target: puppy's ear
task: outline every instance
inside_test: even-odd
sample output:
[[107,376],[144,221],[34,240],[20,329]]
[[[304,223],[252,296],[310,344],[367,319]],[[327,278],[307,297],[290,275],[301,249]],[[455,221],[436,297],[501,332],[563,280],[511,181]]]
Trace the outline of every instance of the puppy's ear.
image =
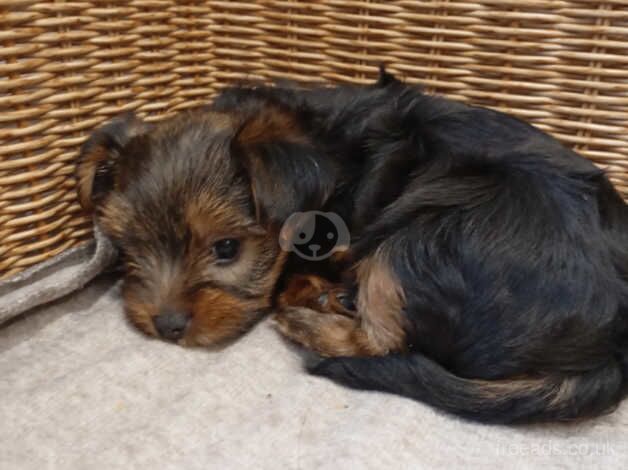
[[85,211],[90,212],[102,202],[104,198],[114,186],[116,170],[123,148],[133,140],[149,131],[149,125],[143,122],[132,113],[127,113],[116,118],[94,132],[81,148],[76,169],[78,200]]
[[232,150],[244,167],[250,182],[257,220],[264,225],[282,224],[294,212],[318,209],[325,203],[333,191],[336,175],[336,168],[331,159],[326,156],[303,130],[297,112],[271,105],[267,105],[262,107],[242,124],[233,141]]

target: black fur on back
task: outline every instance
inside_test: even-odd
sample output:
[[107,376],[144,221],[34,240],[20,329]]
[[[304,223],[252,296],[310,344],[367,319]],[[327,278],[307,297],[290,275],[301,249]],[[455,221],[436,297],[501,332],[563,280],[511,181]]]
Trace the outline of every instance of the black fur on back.
[[334,165],[338,171],[328,173],[336,190],[321,209],[338,212],[347,222],[352,235],[353,262],[370,254],[385,241],[396,247],[389,263],[401,282],[406,301],[408,354],[373,358],[332,358],[319,363],[312,371],[352,387],[386,391],[413,398],[470,419],[502,423],[543,420],[566,420],[599,414],[614,407],[627,392],[628,360],[628,207],[599,169],[546,134],[512,116],[427,95],[386,75],[372,87],[343,87],[302,90],[284,88],[230,89],[217,99],[217,108],[239,106],[252,98],[292,109],[321,151],[316,154],[322,165]]

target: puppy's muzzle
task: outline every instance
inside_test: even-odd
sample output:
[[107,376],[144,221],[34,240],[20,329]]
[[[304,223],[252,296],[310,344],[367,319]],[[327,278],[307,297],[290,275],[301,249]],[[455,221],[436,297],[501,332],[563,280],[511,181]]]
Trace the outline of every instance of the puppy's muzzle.
[[190,316],[187,312],[170,310],[166,310],[153,318],[153,323],[158,333],[162,338],[173,341],[176,341],[180,339],[184,336],[190,322]]

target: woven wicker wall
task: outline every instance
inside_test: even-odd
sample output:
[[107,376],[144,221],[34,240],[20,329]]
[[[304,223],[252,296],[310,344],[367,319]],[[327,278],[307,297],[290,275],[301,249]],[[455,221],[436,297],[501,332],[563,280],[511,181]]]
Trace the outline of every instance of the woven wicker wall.
[[417,1],[181,1],[160,0],[118,1],[54,1],[0,0],[0,277],[9,275],[60,252],[90,237],[89,221],[81,214],[74,193],[73,166],[78,148],[88,131],[123,110],[134,109],[155,119],[208,100],[221,86],[237,80],[268,80],[280,77],[306,82],[333,81],[367,82],[375,76],[377,64],[382,63],[409,81],[424,84],[428,90],[478,104],[499,108],[530,120],[606,168],[621,191],[628,197],[628,1],[543,1],[539,0]]

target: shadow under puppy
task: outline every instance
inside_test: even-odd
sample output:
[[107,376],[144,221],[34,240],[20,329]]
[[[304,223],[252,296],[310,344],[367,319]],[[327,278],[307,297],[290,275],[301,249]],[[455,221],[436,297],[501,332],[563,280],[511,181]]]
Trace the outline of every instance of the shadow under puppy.
[[[590,163],[535,128],[507,115],[427,95],[384,72],[374,86],[305,89],[237,87],[222,92],[211,106],[150,126],[127,114],[97,131],[84,146],[78,170],[80,201],[121,249],[127,268],[123,294],[130,319],[146,333],[188,345],[212,345],[238,336],[277,303],[279,330],[289,338],[327,357],[311,371],[352,387],[386,391],[413,398],[467,418],[490,422],[511,422],[572,419],[608,412],[628,391],[628,209],[605,175]],[[293,213],[319,209],[340,215],[351,232],[351,248],[328,259],[324,277],[313,275],[321,266],[293,260],[277,243],[281,226]]]

